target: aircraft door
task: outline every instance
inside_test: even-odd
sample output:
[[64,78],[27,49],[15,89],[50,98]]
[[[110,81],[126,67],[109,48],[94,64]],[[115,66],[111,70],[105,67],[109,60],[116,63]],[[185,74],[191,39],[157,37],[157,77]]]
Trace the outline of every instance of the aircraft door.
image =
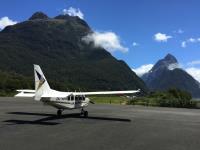
[[70,98],[71,104],[73,104],[75,108],[75,98],[74,95],[71,95]]
[[81,97],[78,95],[76,95],[75,98],[75,107],[77,108],[81,107]]

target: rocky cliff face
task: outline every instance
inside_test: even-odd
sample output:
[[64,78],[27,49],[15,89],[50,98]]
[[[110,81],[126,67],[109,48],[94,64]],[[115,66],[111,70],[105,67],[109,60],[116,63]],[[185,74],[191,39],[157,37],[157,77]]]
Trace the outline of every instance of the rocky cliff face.
[[59,85],[60,90],[75,89],[79,89],[84,91],[89,90],[111,90],[142,89],[142,91],[148,91],[143,81],[139,78],[131,70],[126,63],[113,57],[109,52],[102,48],[95,48],[92,43],[88,44],[81,39],[93,31],[86,22],[77,17],[73,17],[66,15],[60,15],[53,18],[48,17],[47,15],[41,12],[37,12],[26,21],[17,24],[12,26],[9,26],[0,32],[0,70],[7,72],[13,72],[26,77],[33,77],[33,64],[37,64],[41,66],[48,80],[52,81],[52,85]]
[[142,78],[145,82],[147,86],[148,86],[150,90],[166,90],[170,88],[176,88],[187,91],[191,93],[193,97],[200,97],[200,84],[195,79],[182,69],[179,66],[179,64],[177,60],[173,55],[169,54],[166,57],[158,61],[149,72],[143,75]]

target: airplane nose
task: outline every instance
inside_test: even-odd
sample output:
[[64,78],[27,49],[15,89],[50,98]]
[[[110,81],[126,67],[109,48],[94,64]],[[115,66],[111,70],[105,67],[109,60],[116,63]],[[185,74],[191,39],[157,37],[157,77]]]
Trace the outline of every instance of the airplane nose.
[[85,101],[89,103],[90,99],[88,98],[84,99],[87,100]]

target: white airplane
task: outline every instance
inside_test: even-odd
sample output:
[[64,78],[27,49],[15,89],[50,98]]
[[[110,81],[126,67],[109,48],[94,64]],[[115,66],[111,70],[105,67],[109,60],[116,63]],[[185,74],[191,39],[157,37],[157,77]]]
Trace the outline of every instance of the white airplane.
[[68,109],[81,109],[81,113],[84,117],[88,117],[88,112],[83,109],[88,106],[89,103],[92,103],[89,98],[85,97],[91,95],[104,95],[123,94],[131,94],[135,93],[140,92],[140,88],[139,90],[119,91],[114,91],[94,92],[62,92],[51,89],[39,65],[34,65],[35,86],[35,90],[17,90],[19,93],[14,97],[34,97],[35,100],[43,102],[43,103],[54,107],[58,109],[57,111],[57,115],[61,117],[63,110]]

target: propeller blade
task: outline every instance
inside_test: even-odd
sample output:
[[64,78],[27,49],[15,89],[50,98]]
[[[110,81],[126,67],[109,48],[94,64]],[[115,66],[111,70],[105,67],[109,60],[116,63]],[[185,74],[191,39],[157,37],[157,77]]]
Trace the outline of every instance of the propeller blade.
[[88,101],[92,104],[96,104],[92,101]]

